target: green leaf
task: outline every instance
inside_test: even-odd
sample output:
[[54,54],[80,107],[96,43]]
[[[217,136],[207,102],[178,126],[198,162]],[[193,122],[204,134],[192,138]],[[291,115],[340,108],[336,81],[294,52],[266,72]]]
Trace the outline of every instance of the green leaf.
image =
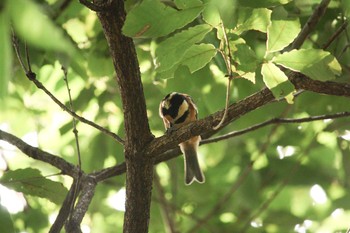
[[206,4],[202,14],[204,21],[209,24],[213,26],[218,26],[221,22],[221,18],[220,13],[218,7],[214,4],[209,3],[207,4]]
[[1,11],[0,12],[0,84],[1,82],[0,89],[0,98],[2,98],[6,95],[7,91],[8,83],[10,79],[11,70],[12,58],[12,53],[9,27],[10,23],[6,9],[6,8]]
[[67,190],[61,183],[50,180],[41,175],[40,170],[29,168],[24,169],[20,169],[12,171],[8,171],[4,173],[0,180],[0,183],[7,187],[15,190],[18,192],[22,192],[25,194],[45,198],[56,204],[62,204],[65,196],[66,196]]
[[188,66],[191,73],[192,73],[202,68],[208,63],[209,63],[214,56],[215,56],[217,51],[215,47],[211,44],[202,44],[198,45],[194,45],[189,48],[185,54],[184,58],[181,62],[181,64]]
[[6,208],[0,204],[0,232],[9,233],[15,233],[15,232],[12,219],[11,218],[10,214]]
[[165,5],[158,0],[144,0],[141,4],[132,9],[128,14],[124,25],[122,30],[125,35],[132,37],[154,38],[164,36],[186,25],[191,22],[200,14],[203,9],[203,5],[194,5],[193,7],[187,8],[183,10],[177,10],[169,6]]
[[75,49],[69,39],[63,34],[63,30],[57,27],[43,12],[37,4],[30,0],[18,0],[14,1],[7,1],[9,7],[9,11],[12,22],[16,32],[20,37],[28,43],[42,49],[55,51],[62,52],[72,55]]
[[267,52],[273,52],[280,51],[291,43],[299,33],[301,29],[300,23],[298,18],[294,18],[296,19],[276,20],[272,20],[270,25],[268,26],[267,39]]
[[156,50],[156,56],[157,72],[163,72],[172,68],[180,63],[186,52],[191,46],[198,42],[202,40],[206,34],[212,30],[211,26],[204,24],[187,29],[181,32],[166,40],[159,44],[158,48]]
[[299,50],[293,50],[289,52],[284,53],[274,57],[272,61],[276,63],[294,71],[300,72],[308,76],[313,79],[323,81],[334,79],[336,75],[341,75],[341,66],[333,55],[326,51],[314,49],[301,49]]
[[281,71],[276,65],[271,62],[263,63],[261,71],[265,85],[269,88],[275,97],[278,98],[286,96],[295,90],[293,85],[288,79],[284,72]]
[[238,16],[237,25],[235,29],[234,30],[235,33],[240,34],[245,31],[251,30],[255,30],[267,33],[267,28],[270,23],[270,20],[272,11],[264,8],[260,9],[245,8],[241,8],[238,12]]
[[259,62],[259,61],[255,53],[247,44],[243,43],[241,44],[237,44],[236,47],[237,51],[233,52],[234,61],[238,63],[237,68],[238,69],[245,72],[254,72],[256,69]]
[[255,72],[258,66],[261,62],[257,57],[255,53],[251,48],[250,46],[246,44],[246,41],[242,38],[234,34],[229,34],[230,36],[230,47],[232,56],[235,63],[236,63],[234,72],[238,74],[240,76],[252,82],[253,83],[255,83]]

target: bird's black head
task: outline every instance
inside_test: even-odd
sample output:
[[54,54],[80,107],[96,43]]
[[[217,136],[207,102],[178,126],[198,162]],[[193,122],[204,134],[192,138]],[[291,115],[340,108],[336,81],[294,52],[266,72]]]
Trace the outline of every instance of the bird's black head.
[[169,94],[163,99],[164,103],[161,110],[163,115],[168,115],[172,117],[174,119],[178,116],[180,108],[180,107],[184,101],[186,101],[185,97],[181,94],[174,92]]

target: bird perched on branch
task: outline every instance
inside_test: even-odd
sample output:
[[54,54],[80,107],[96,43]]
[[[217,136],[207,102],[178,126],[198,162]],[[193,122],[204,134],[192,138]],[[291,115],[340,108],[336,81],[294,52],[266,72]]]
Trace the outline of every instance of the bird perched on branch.
[[[174,128],[177,128],[186,124],[197,120],[198,111],[196,106],[194,102],[190,96],[182,93],[172,92],[164,97],[160,104],[159,111],[159,116],[163,119],[164,125],[167,130]],[[194,180],[200,183],[204,183],[205,178],[201,169],[198,162],[197,152],[201,138],[200,136],[195,136],[186,141],[179,144],[181,150],[184,155],[185,175],[185,184],[190,185]]]

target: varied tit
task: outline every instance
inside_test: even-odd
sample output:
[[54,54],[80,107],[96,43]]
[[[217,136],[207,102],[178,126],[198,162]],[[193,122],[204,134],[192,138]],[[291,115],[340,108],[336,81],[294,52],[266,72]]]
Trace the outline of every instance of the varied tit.
[[[189,95],[175,92],[173,92],[165,96],[166,97],[160,102],[159,113],[161,118],[163,119],[164,125],[167,130],[176,127],[176,128],[190,122],[196,121],[198,112],[197,108],[191,97]],[[189,185],[195,180],[200,183],[204,183],[205,179],[198,162],[197,152],[201,138],[200,136],[196,136],[186,141],[179,144],[181,150],[184,155],[185,175],[185,184]]]

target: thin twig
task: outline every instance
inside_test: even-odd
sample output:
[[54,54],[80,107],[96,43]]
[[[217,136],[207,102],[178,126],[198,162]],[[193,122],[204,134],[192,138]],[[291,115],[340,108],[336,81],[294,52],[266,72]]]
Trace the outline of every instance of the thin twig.
[[19,51],[19,46],[18,41],[14,33],[13,34],[12,41],[18,59],[21,65],[21,66],[29,80],[33,82],[37,87],[38,88],[42,90],[59,106],[65,111],[75,118],[82,122],[95,128],[102,132],[111,137],[118,142],[123,145],[124,144],[124,140],[122,139],[116,134],[97,124],[78,115],[74,112],[72,111],[68,108],[54,96],[51,92],[47,90],[43,84],[38,80],[36,78],[36,74],[27,68],[24,63]]
[[348,25],[348,23],[346,20],[336,31],[329,39],[322,47],[323,50],[324,48],[324,50],[328,48],[339,35],[345,30]]
[[[79,174],[75,181],[74,180],[75,185],[75,189],[73,193],[73,200],[76,200],[77,196],[79,193],[79,189],[81,181],[82,172],[81,168],[82,166],[81,157],[79,140],[77,127],[76,126],[76,120],[73,116],[72,122],[73,120],[73,131],[75,139],[77,151],[78,163],[78,168]],[[67,69],[62,65],[61,69],[62,69],[64,76],[64,82],[65,82],[69,98],[70,109],[73,113],[74,111],[73,104],[71,96],[71,91],[69,86]],[[73,212],[75,201],[73,201],[72,203],[71,201],[70,212],[70,219],[71,217]]]
[[293,42],[291,47],[290,50],[297,49],[299,49],[302,45],[311,32],[322,17],[324,14],[330,1],[331,0],[322,0],[322,1],[315,10],[306,23],[299,34]]
[[231,187],[215,205],[203,218],[197,220],[197,223],[187,232],[189,233],[193,233],[198,232],[198,229],[202,227],[205,224],[224,207],[225,207],[226,203],[238,189],[245,180],[249,174],[252,169],[254,161],[251,161],[245,168],[236,181]]
[[350,116],[350,112],[339,112],[341,113],[330,114],[315,116],[300,118],[274,118],[255,125],[249,127],[245,129],[228,133],[224,135],[213,138],[207,139],[201,141],[201,144],[206,144],[221,141],[229,138],[238,136],[258,129],[272,124],[278,124],[297,123],[301,123],[315,121],[320,120],[333,119],[345,117],[349,117]]
[[[227,71],[227,80],[226,93],[225,108],[224,113],[222,117],[220,122],[215,127],[214,125],[213,130],[216,130],[220,128],[224,122],[226,118],[228,110],[230,97],[231,91],[231,82],[233,78],[232,72],[231,63],[232,58],[231,51],[227,36],[223,22],[221,22],[222,29],[224,38],[225,45],[224,44],[223,49],[219,49],[220,53],[222,56],[225,62]],[[224,50],[226,44],[227,51],[227,55],[224,51]]]
[[192,227],[188,233],[195,233],[201,226],[203,224],[209,221],[213,216],[217,215],[220,210],[225,207],[226,204],[233,195],[241,186],[248,176],[252,170],[255,162],[262,156],[267,149],[270,143],[272,137],[275,133],[279,125],[275,125],[270,131],[269,135],[268,135],[266,140],[262,146],[261,146],[258,154],[255,158],[255,159],[249,162],[243,171],[239,176],[237,180],[234,182],[229,191],[228,190],[225,194],[205,216],[196,225]]
[[19,49],[19,44],[18,39],[15,34],[13,28],[12,29],[12,43],[15,49],[15,51],[17,58],[20,63],[21,66],[25,73],[26,75],[28,72],[28,70],[23,61],[20,54]]
[[[172,203],[168,202],[168,204],[172,211],[177,213],[178,214],[183,216],[186,217],[192,221],[197,222],[201,221],[200,220],[196,215],[192,213],[188,213],[184,211],[179,207],[178,207]],[[206,230],[211,233],[215,233],[215,230],[210,227],[209,225],[205,225],[205,230]],[[160,202],[159,198],[153,196],[152,199],[155,202],[160,203]],[[204,228],[204,226],[201,227]]]
[[25,53],[28,69],[28,73],[32,73],[31,65],[29,56],[29,52],[28,47],[26,42],[25,44]]
[[[269,196],[269,198],[265,200],[255,212],[247,219],[243,225],[241,232],[243,233],[246,232],[251,222],[263,213],[270,205],[283,190],[290,181],[291,179],[298,170],[303,162],[303,160],[308,153],[308,152],[312,147],[313,143],[311,142],[304,151],[303,153],[298,156],[297,161],[298,161],[291,169],[288,173],[288,174],[283,180],[276,188],[273,193]],[[315,139],[317,135],[315,135],[313,140]]]
[[49,231],[49,233],[59,233],[63,227],[69,216],[71,212],[71,206],[74,205],[76,199],[76,195],[74,194],[76,191],[76,181],[74,180],[73,184],[72,184],[70,189],[66,196],[66,197],[62,205],[54,223],[52,225]]
[[[73,116],[73,132],[75,137],[76,147],[77,148],[78,164],[79,168],[81,168],[81,159],[80,148],[79,144],[78,131],[76,125],[76,120]],[[74,111],[71,95],[71,92],[68,81],[67,70],[63,65],[61,68],[63,72],[64,76],[64,79],[66,86],[69,98],[70,109],[73,113]]]
[[[341,112],[333,114],[326,115],[314,116],[302,118],[274,118],[258,124],[252,126],[242,130],[236,131],[220,136],[213,138],[204,139],[201,141],[201,145],[217,142],[230,138],[239,136],[252,131],[257,130],[266,126],[273,124],[282,123],[284,124],[303,123],[320,120],[333,119],[344,117],[350,117],[350,112]],[[123,163],[89,174],[94,177],[99,182],[110,178],[116,176],[123,174],[126,170],[126,165],[123,161]],[[175,148],[167,151],[158,156],[157,157],[154,162],[157,164],[174,158],[181,154],[179,148]]]

